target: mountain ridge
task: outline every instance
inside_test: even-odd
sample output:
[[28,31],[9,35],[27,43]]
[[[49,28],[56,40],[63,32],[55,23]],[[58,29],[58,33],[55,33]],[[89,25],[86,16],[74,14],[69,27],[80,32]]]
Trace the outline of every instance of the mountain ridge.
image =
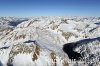
[[[96,37],[100,38],[100,27],[98,24],[100,21],[99,17],[90,17],[86,18],[80,17],[32,17],[34,18],[26,19],[20,19],[11,18],[10,19],[4,18],[9,21],[6,22],[5,20],[3,25],[5,25],[8,27],[4,29],[3,28],[5,27],[0,26],[1,31],[0,32],[0,54],[0,59],[1,65],[5,66],[8,64],[15,66],[35,66],[33,65],[40,66],[51,66],[55,65],[60,66],[73,66],[77,64],[77,61],[75,61],[75,63],[70,64],[71,59],[68,56],[63,50],[63,46],[66,44],[75,42],[77,43],[75,47],[74,45],[73,48],[75,49],[71,50],[81,54],[83,57],[83,58],[87,57],[85,58],[89,60],[92,58],[88,58],[92,55],[94,55],[93,60],[95,60],[96,61],[92,63],[94,64],[90,64],[91,65],[98,63],[98,60],[94,59],[95,57],[99,58],[99,54],[97,53],[100,53],[99,51],[96,51],[100,49],[97,46],[99,46],[100,42],[100,40],[92,40],[91,38],[97,39],[96,38]],[[21,22],[16,25],[13,26],[15,27],[10,27],[10,29],[7,28],[12,25],[9,24],[10,21],[14,22],[13,21],[13,19],[14,19],[15,23],[18,19],[19,21],[23,20],[25,20]],[[86,59],[83,59],[83,61],[84,63],[78,63],[79,66],[84,66],[85,61],[84,60]],[[92,52],[96,47],[96,49],[92,54]],[[93,42],[89,42],[88,40],[89,39]],[[22,58],[22,60],[21,62],[19,58]],[[1,23],[3,23],[2,19],[0,22]],[[38,50],[37,52],[36,50],[36,46]],[[87,63],[86,66],[90,66]],[[28,63],[27,59],[30,61]],[[31,59],[34,58],[34,61]],[[90,50],[91,48],[92,46],[92,50]],[[93,45],[95,45],[96,42],[96,46]],[[31,63],[31,65],[28,64]],[[85,42],[86,39],[86,44]],[[28,49],[29,51],[26,50]],[[20,64],[15,64],[18,63]],[[28,57],[26,58],[24,57]],[[89,62],[88,60],[87,62]],[[99,28],[96,28],[97,27]],[[14,55],[15,54],[17,55]],[[27,61],[27,64],[26,62]],[[24,62],[26,63],[23,63]]]

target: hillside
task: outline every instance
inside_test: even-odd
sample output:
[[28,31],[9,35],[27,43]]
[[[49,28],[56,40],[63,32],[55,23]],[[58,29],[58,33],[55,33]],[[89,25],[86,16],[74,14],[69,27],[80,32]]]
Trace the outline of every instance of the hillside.
[[[99,61],[100,63],[100,17],[70,17],[66,16],[64,17],[42,17],[24,18],[6,17],[1,17],[0,20],[0,66],[98,66],[100,65]],[[82,56],[81,59],[79,58],[80,54]],[[71,61],[74,59],[75,59],[75,61]]]

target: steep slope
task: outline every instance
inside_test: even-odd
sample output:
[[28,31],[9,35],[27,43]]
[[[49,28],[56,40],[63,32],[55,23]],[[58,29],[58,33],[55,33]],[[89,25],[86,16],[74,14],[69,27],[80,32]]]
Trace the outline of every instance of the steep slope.
[[[13,27],[8,28],[10,29],[6,28],[4,30],[3,26],[0,30],[0,64],[4,66],[8,65],[9,66],[13,65],[14,66],[76,66],[74,65],[82,66],[86,65],[87,66],[91,65],[95,66],[95,63],[100,61],[97,61],[97,60],[94,62],[89,64],[84,64],[85,62],[85,58],[89,60],[87,61],[88,63],[91,59],[90,55],[94,55],[92,58],[94,59],[95,57],[99,58],[99,55],[100,51],[96,51],[100,49],[99,48],[94,46],[94,45],[99,46],[100,42],[100,40],[92,40],[90,41],[85,39],[95,38],[100,37],[100,25],[98,24],[100,21],[99,17],[85,17],[87,18],[81,17],[35,17],[28,20],[22,21],[22,22],[15,19],[15,24],[13,25],[12,21],[11,20],[11,24],[8,24],[9,22],[6,23],[8,26],[15,26],[12,28]],[[69,55],[72,55],[69,53],[74,53],[75,51],[76,55],[78,54],[82,55],[83,59],[82,57],[83,61],[81,63],[76,61],[72,62]],[[72,47],[72,48],[68,50],[73,52],[71,52],[65,53],[63,50],[64,45],[69,45],[69,43]],[[5,23],[6,22],[2,20],[0,22],[3,23]],[[92,50],[89,52],[87,52],[91,49],[92,46]],[[96,49],[93,53],[91,52]],[[88,49],[90,49],[89,50],[85,50]],[[96,64],[99,65],[99,64],[100,63]],[[82,40],[84,39],[85,41]],[[3,19],[2,17],[1,19]],[[6,17],[5,19],[7,19]],[[89,57],[90,59],[88,59]]]

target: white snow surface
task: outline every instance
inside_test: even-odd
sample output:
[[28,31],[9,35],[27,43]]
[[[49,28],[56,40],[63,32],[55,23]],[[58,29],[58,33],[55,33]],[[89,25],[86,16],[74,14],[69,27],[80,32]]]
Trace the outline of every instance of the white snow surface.
[[[69,66],[99,66],[100,64],[100,60],[97,60],[100,59],[100,38],[97,37],[100,37],[100,17],[70,17],[66,16],[62,17],[57,16],[55,17],[51,17],[47,16],[49,17],[42,17],[24,18],[6,17],[1,17],[0,20],[0,66],[7,66],[8,61],[9,63],[10,56],[9,56],[11,52],[13,47],[16,45],[21,44],[29,46],[33,45],[38,47],[39,49],[40,47],[40,54],[36,60],[34,61],[32,60],[33,56],[35,50],[33,49],[34,50],[30,53],[21,53],[23,52],[16,54],[18,55],[10,55],[13,57],[13,61],[10,63],[14,66],[51,66],[55,65],[55,62],[51,59],[50,55],[53,51],[56,56],[56,66],[65,66],[63,65],[67,66],[67,64],[65,64],[65,62],[68,63]],[[66,53],[62,50],[64,44],[72,42],[74,42],[86,39],[95,39],[93,38],[98,38],[98,39],[90,41],[86,41],[88,43],[83,42],[76,47],[75,46],[75,51],[79,52],[84,55],[84,58],[88,59],[85,61],[90,62],[94,62],[89,64],[80,63],[76,61],[75,61],[72,63],[68,62],[71,61],[68,57]],[[27,43],[23,43],[26,41],[30,41],[28,40],[35,41],[37,42],[35,43],[29,42]],[[9,48],[4,48],[4,47],[8,47]],[[14,50],[17,51],[17,48]],[[85,62],[84,60],[81,62]],[[20,50],[23,51],[25,50]],[[97,59],[94,58],[99,58]],[[15,23],[12,23],[13,22]],[[95,64],[96,63],[98,64]]]

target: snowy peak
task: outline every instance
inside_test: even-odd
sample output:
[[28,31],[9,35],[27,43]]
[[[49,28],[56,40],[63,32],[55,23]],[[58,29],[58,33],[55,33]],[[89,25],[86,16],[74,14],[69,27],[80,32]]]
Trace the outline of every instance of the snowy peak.
[[[95,47],[100,45],[100,40],[96,39],[98,37],[99,39],[100,35],[100,24],[99,26],[100,18],[98,17],[85,17],[87,18],[81,17],[42,17],[24,18],[17,18],[11,17],[7,18],[5,17],[1,17],[0,20],[0,58],[0,64],[4,66],[8,65],[19,66],[69,66],[77,64],[77,62],[75,61],[76,62],[72,64],[71,65],[69,61],[71,61],[70,56],[72,59],[72,57],[69,51],[72,51],[72,53],[75,53],[81,57],[81,55],[86,59],[90,57],[89,55],[95,55],[91,58],[97,57],[98,59],[100,51],[97,51],[100,48]],[[65,44],[67,45],[72,44],[71,49],[67,52],[64,51],[63,48]],[[92,51],[96,48],[96,51],[95,50],[92,54]],[[83,65],[84,66],[84,63],[81,63],[82,66]],[[91,48],[92,46],[92,50],[90,50]],[[78,65],[80,65],[80,64],[79,62]],[[94,46],[95,43],[96,46]],[[7,26],[6,28],[4,27]],[[92,58],[88,59],[89,60]],[[82,61],[85,62],[84,60]],[[95,58],[94,60],[96,60]]]

